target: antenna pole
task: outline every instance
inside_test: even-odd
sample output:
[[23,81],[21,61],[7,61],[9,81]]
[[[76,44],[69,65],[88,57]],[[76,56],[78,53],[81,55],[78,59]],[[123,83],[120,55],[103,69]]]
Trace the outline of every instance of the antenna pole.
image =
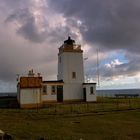
[[98,87],[100,87],[100,79],[99,74],[100,76],[99,67],[99,49],[97,49],[97,79]]

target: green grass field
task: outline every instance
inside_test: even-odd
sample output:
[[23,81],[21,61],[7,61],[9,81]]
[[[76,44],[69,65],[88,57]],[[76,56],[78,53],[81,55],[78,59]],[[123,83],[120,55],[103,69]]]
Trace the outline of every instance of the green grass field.
[[[140,140],[140,109],[132,110],[125,110],[123,109],[119,111],[116,110],[116,104],[114,107],[114,102],[112,102],[112,99],[103,104],[101,103],[88,104],[88,108],[86,104],[72,105],[61,105],[56,108],[53,107],[44,109],[25,110],[15,109],[0,109],[0,129],[12,135],[15,140],[37,140],[42,137],[44,137],[50,140]],[[90,112],[85,112],[85,110],[91,108],[96,106],[96,110],[94,113],[94,107]],[[115,107],[112,111],[107,109],[105,104],[109,105],[111,108]],[[75,111],[65,113],[67,108],[71,109],[69,110],[74,109]],[[120,107],[124,106],[121,100],[119,100],[119,105]],[[128,104],[128,100],[125,100],[127,104]],[[55,111],[55,115],[53,115],[53,111]],[[81,110],[80,113],[76,111]],[[134,99],[138,101],[140,99]],[[104,108],[101,110],[102,106]]]

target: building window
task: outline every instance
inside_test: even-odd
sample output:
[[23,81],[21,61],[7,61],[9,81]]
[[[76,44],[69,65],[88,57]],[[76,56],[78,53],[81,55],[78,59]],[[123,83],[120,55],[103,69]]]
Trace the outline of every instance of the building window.
[[93,87],[90,87],[90,94],[94,94],[94,90]]
[[51,92],[52,94],[56,94],[56,87],[53,85],[51,88]]
[[46,94],[47,92],[47,85],[44,85],[43,88],[43,93]]
[[72,78],[75,79],[76,79],[76,72],[72,72]]

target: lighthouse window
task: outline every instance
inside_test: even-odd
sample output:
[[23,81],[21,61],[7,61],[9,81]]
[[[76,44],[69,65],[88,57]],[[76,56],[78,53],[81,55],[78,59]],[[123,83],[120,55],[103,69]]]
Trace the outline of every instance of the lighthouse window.
[[94,92],[93,87],[90,87],[90,94],[94,94]]
[[47,92],[47,85],[44,85],[43,88],[43,93],[46,94]]
[[72,78],[75,79],[76,79],[76,72],[72,72]]
[[56,88],[53,84],[51,91],[52,89],[52,94],[55,94],[56,92]]

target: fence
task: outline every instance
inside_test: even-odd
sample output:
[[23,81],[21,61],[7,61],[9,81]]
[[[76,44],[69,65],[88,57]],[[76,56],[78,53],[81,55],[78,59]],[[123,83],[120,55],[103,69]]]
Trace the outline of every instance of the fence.
[[140,109],[140,99],[138,98],[119,99],[115,98],[114,99],[106,98],[100,98],[99,97],[98,102],[92,103],[84,103],[86,102],[71,104],[59,104],[47,105],[45,109],[42,109],[39,111],[44,112],[50,115],[59,115],[76,114],[92,113],[101,112],[116,111],[121,110],[136,109]]
[[[54,119],[58,117],[59,119],[62,115],[62,117],[68,117],[82,115],[88,115],[88,113],[98,113],[103,114],[104,112],[108,112],[122,110],[136,109],[140,109],[140,99],[138,98],[119,99],[115,98],[103,98],[99,97],[97,102],[93,103],[84,103],[86,102],[71,104],[59,104],[47,105],[46,108],[42,108],[40,109],[38,108],[30,110],[15,109],[3,110],[3,113],[7,116],[12,113],[9,112],[11,112],[17,115],[14,116],[19,116],[16,114],[20,114],[20,116],[24,116],[25,118],[23,119],[30,118],[27,122],[30,120],[36,121],[37,120],[45,120],[51,118],[51,120],[54,116]],[[85,137],[81,137],[77,134],[73,136],[56,136],[52,134],[48,134],[47,136],[41,138],[39,135],[38,140],[44,139],[45,140],[86,140],[86,138]],[[74,119],[73,119],[71,123],[73,124],[81,123]],[[26,134],[26,136],[20,139],[29,139],[30,135]],[[112,139],[114,139],[113,137]]]

